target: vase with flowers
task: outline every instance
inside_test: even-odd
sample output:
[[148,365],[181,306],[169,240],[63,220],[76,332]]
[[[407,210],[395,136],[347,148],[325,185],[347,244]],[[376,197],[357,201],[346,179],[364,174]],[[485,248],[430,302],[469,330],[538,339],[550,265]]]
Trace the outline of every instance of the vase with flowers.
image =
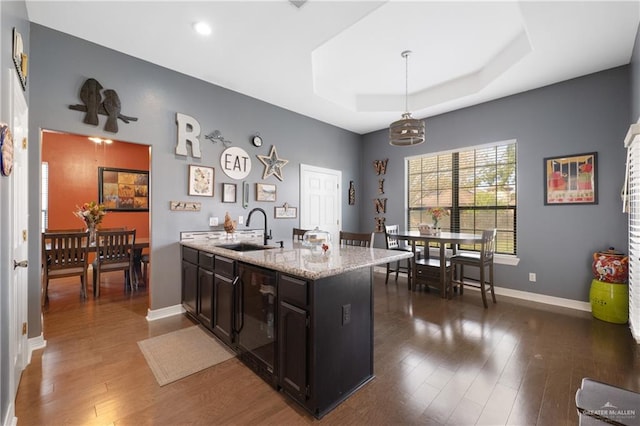
[[96,233],[97,226],[101,223],[106,213],[105,207],[103,204],[99,204],[94,201],[88,202],[79,207],[77,206],[74,214],[85,222],[86,225],[89,232],[90,243],[95,243]]
[[429,209],[426,211],[430,214],[433,221],[433,228],[437,232],[439,232],[440,228],[438,224],[441,218],[448,216],[450,215],[449,210],[441,207],[434,207]]

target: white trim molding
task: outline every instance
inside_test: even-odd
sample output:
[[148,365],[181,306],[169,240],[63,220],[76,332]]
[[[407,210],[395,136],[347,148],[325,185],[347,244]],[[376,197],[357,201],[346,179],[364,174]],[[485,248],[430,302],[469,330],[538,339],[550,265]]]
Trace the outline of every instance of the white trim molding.
[[28,338],[28,352],[27,365],[29,365],[31,361],[33,351],[45,348],[48,345],[42,333],[38,336],[33,338]]
[[149,309],[146,318],[148,322],[149,322],[181,314],[185,312],[185,310],[180,303],[179,305],[175,305],[167,307],[154,310]]
[[[544,304],[589,312],[591,311],[591,306],[589,302],[586,302],[562,298],[535,293],[494,286],[495,293],[500,295]],[[384,274],[386,273],[386,266],[376,266],[373,272]],[[480,290],[469,286],[469,290],[476,291]]]

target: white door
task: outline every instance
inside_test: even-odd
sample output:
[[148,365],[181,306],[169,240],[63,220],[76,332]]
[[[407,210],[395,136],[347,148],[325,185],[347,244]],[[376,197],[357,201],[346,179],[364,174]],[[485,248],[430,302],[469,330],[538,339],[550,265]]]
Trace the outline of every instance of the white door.
[[13,135],[14,151],[14,159],[13,168],[10,178],[10,193],[8,198],[10,202],[10,236],[11,246],[9,256],[13,261],[9,292],[10,307],[9,318],[9,353],[12,369],[12,375],[10,382],[9,394],[13,400],[16,394],[22,371],[26,367],[28,359],[27,332],[27,305],[28,293],[27,260],[29,235],[27,234],[28,216],[28,146],[27,142],[28,128],[28,110],[25,98],[20,84],[14,72],[11,72],[11,119],[9,127]]
[[333,243],[339,242],[339,233],[341,226],[341,193],[340,189],[341,179],[341,171],[323,168],[301,164],[300,169],[301,190],[300,199],[300,227],[304,229],[313,229],[317,226],[320,229],[331,233]]

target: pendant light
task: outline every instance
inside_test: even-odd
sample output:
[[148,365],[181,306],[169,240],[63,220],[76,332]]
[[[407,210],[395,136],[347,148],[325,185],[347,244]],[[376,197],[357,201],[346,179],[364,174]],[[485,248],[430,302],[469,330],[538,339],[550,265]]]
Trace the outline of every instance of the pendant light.
[[397,146],[407,146],[416,145],[425,142],[425,126],[424,121],[412,118],[408,106],[408,57],[411,53],[411,51],[407,50],[401,53],[401,55],[405,60],[406,79],[405,88],[405,113],[402,114],[402,119],[399,120],[392,123],[389,128],[390,145]]

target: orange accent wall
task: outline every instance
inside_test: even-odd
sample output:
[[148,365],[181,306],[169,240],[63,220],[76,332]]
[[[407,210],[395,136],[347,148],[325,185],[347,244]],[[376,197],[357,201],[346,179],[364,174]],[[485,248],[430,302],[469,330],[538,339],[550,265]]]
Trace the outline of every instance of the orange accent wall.
[[[98,167],[106,167],[149,171],[150,160],[150,146],[115,141],[111,144],[97,144],[91,141],[85,136],[51,132],[43,132],[42,143],[42,161],[49,164],[49,216],[48,229],[71,229],[84,227],[84,222],[73,214],[74,209],[86,202],[98,201]],[[149,238],[149,212],[123,212],[111,211],[104,217],[101,227],[127,227],[127,229],[136,229],[136,237]]]

